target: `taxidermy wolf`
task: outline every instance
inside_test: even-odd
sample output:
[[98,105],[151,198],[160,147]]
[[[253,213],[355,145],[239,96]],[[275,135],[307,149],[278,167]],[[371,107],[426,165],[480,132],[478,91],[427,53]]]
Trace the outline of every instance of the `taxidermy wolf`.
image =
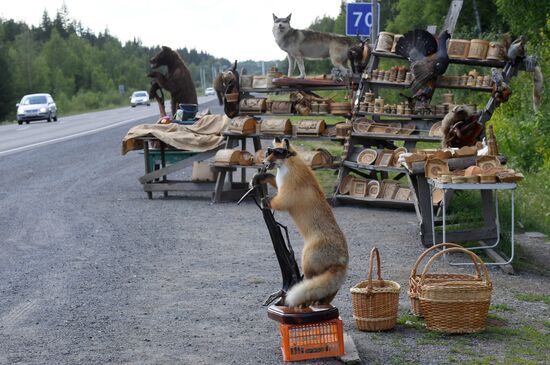
[[283,51],[287,52],[288,60],[288,76],[291,76],[296,64],[297,64],[300,72],[299,78],[304,78],[305,74],[304,59],[324,59],[329,58],[334,66],[344,75],[349,74],[348,61],[348,52],[354,42],[345,36],[331,33],[294,29],[290,25],[291,14],[285,18],[279,18],[273,13],[273,18],[274,22],[272,31],[276,42]]

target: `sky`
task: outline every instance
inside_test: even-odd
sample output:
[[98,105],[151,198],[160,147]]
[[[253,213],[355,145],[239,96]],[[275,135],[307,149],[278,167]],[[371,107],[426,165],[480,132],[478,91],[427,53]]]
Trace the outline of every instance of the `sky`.
[[81,22],[85,28],[89,28],[96,34],[108,29],[110,34],[124,43],[135,38],[140,40],[144,46],[166,45],[172,48],[194,48],[212,55],[230,60],[273,60],[286,58],[286,53],[277,46],[272,33],[273,13],[280,17],[285,17],[292,12],[291,27],[298,29],[306,28],[318,17],[328,16],[335,17],[339,14],[341,0],[234,0],[230,1],[198,0],[75,0],[5,0],[0,8],[0,17],[4,19],[12,19],[36,26],[40,24],[43,13],[46,9],[51,19],[65,2],[70,18]]

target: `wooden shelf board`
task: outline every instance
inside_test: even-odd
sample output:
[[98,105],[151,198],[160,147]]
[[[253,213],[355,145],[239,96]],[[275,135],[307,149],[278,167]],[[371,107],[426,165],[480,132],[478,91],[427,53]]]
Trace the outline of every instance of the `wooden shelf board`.
[[343,164],[344,166],[352,168],[359,169],[374,171],[399,172],[397,173],[407,172],[406,168],[400,167],[387,166],[365,165],[350,161],[344,161]]
[[407,118],[411,119],[432,120],[439,120],[443,119],[444,115],[409,115],[403,114],[381,113],[372,113],[360,111],[359,111],[355,113],[358,115],[365,116],[371,116],[375,117],[379,116],[384,117]]
[[[436,87],[442,89],[459,89],[475,91],[490,92],[492,91],[492,87],[476,87],[456,85],[451,85],[443,84],[445,85],[437,84]],[[365,82],[380,86],[398,88],[407,88],[411,85],[404,83],[390,82],[373,80],[365,79]]]
[[425,135],[407,135],[391,134],[373,133],[369,134],[365,133],[357,133],[353,132],[351,137],[356,137],[368,139],[394,140],[409,141],[415,141],[420,142],[418,141],[433,142],[441,142],[441,137],[436,137]]
[[338,200],[346,202],[363,203],[367,203],[371,205],[375,205],[387,207],[397,208],[401,208],[405,207],[414,208],[414,201],[410,200],[398,200],[377,198],[361,197],[357,197],[346,195],[336,194],[334,197]]
[[242,93],[272,93],[291,92],[303,90],[309,90],[307,91],[316,90],[345,90],[350,88],[346,85],[331,85],[329,86],[283,86],[271,88],[241,88],[239,91]]
[[[465,59],[460,58],[450,58],[450,63],[455,64],[459,64],[477,66],[481,66],[502,68],[506,65],[506,61],[492,60]],[[376,56],[388,58],[401,59],[405,60],[407,59],[395,53],[379,51],[374,51],[372,54]]]
[[252,112],[244,112],[237,114],[240,116],[264,116],[276,118],[277,117],[290,117],[288,116],[295,117],[311,118],[334,117],[341,117],[344,121],[347,116],[351,115],[351,113],[348,115],[333,114],[329,113],[319,114],[311,114],[305,115],[293,113],[282,113]]
[[228,132],[224,132],[223,135],[224,136],[242,138],[253,138],[268,139],[272,139],[276,137],[281,138],[308,140],[332,141],[341,143],[345,142],[345,138],[337,138],[334,136],[316,136],[310,135],[312,136],[306,135],[281,135],[259,134],[249,134],[243,135],[235,133]]

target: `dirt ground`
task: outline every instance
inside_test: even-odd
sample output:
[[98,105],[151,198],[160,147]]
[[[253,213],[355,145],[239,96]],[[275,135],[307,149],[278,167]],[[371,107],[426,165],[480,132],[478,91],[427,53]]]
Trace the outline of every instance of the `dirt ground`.
[[[258,208],[250,202],[239,206],[233,203],[213,205],[204,197],[173,197],[148,200],[136,178],[143,173],[143,157],[136,152],[120,157],[118,143],[125,130],[118,135],[89,137],[89,147],[72,141],[63,147],[53,146],[0,161],[7,174],[0,175],[3,222],[0,265],[0,364],[281,364],[280,338],[276,324],[268,318],[262,303],[267,296],[281,287],[281,277],[270,239]],[[333,303],[339,308],[345,330],[354,340],[363,364],[524,363],[547,363],[549,356],[549,310],[550,282],[547,277],[525,272],[511,277],[497,269],[489,270],[494,287],[488,332],[476,335],[439,335],[425,330],[421,322],[408,315],[407,282],[412,265],[423,250],[419,238],[416,218],[413,212],[339,205],[333,210],[347,238],[351,258],[347,280]],[[381,250],[383,277],[401,284],[399,323],[393,331],[380,333],[367,333],[356,330],[352,316],[350,287],[367,277],[369,251],[376,246]],[[287,215],[277,213],[276,218],[289,227],[291,241],[299,257],[302,247],[301,238]],[[108,147],[93,154],[78,153],[92,148],[101,138]],[[469,269],[452,268],[443,264],[441,270],[461,272]],[[338,364],[337,359],[304,362]],[[75,162],[87,168],[82,171],[74,168]],[[39,154],[46,157],[47,163],[37,158]],[[24,188],[16,181],[26,181]]]

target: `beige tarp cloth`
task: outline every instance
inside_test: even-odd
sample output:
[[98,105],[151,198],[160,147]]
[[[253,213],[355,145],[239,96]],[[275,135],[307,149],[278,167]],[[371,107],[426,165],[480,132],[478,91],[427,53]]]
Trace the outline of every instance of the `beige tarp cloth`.
[[143,140],[135,139],[139,137],[153,136],[175,149],[202,152],[214,149],[224,142],[224,138],[221,134],[226,130],[230,120],[226,115],[207,115],[199,119],[194,125],[180,125],[175,123],[167,124],[144,124],[136,126],[130,129],[122,141],[122,153],[123,155],[132,150],[143,149]]

